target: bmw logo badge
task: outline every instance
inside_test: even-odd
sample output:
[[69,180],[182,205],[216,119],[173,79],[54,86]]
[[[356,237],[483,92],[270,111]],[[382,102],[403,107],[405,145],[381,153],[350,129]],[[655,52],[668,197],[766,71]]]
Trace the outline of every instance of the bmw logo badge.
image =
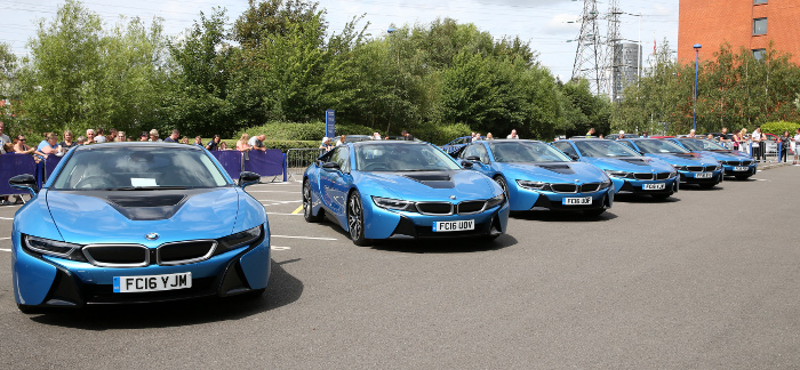
[[449,198],[452,200],[456,200],[458,198],[454,195],[451,195]]
[[157,233],[149,233],[145,235],[145,238],[148,240],[156,240],[159,238],[159,234]]

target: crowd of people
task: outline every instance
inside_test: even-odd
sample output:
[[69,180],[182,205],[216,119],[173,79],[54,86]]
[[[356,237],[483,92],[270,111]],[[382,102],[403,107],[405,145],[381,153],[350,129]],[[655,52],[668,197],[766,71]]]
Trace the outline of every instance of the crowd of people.
[[[170,135],[162,140],[157,129],[143,131],[137,140],[129,136],[123,131],[111,128],[106,136],[104,128],[86,130],[85,134],[76,138],[71,130],[63,131],[63,140],[59,141],[59,134],[50,132],[43,134],[43,139],[35,146],[30,145],[27,136],[20,134],[12,138],[4,132],[4,123],[0,120],[0,155],[11,153],[32,155],[37,163],[51,155],[62,156],[74,146],[111,142],[130,142],[134,141],[149,142],[162,142],[190,144],[190,137],[180,135],[180,131],[176,129],[172,131]],[[228,148],[226,143],[222,141],[220,135],[215,135],[209,142],[204,144],[200,135],[193,138],[191,144],[205,147],[208,151],[225,150],[238,150],[245,153],[254,150],[266,151],[266,135],[260,135],[252,137],[244,133],[235,148]]]

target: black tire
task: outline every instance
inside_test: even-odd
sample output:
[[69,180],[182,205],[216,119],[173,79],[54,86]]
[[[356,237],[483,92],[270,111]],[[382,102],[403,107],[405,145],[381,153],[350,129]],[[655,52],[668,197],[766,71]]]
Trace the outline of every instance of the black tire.
[[365,238],[363,211],[360,195],[358,191],[352,191],[347,202],[347,218],[349,234],[353,243],[359,246],[363,246],[371,244],[370,240]]
[[661,193],[659,194],[651,194],[651,196],[653,199],[660,200],[664,200],[670,197],[673,194],[665,193]]
[[606,210],[605,208],[600,208],[598,209],[584,210],[583,213],[588,216],[595,217],[597,217],[603,214]]
[[18,310],[25,314],[35,314],[43,312],[44,311],[40,308],[34,306],[19,304],[17,304]]
[[509,195],[508,186],[505,180],[502,176],[498,176],[493,179],[497,182],[497,183],[502,189],[506,198],[507,201],[509,197]]
[[310,185],[308,180],[305,180],[303,186],[302,195],[303,207],[303,211],[304,219],[308,222],[318,222],[322,220],[323,216],[321,212],[317,215],[312,215],[312,209],[313,207],[311,201],[312,198],[311,195]]

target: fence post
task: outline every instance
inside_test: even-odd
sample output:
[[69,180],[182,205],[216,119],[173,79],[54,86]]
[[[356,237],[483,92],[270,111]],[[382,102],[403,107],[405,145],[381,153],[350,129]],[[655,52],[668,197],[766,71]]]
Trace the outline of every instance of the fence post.
[[287,182],[287,155],[286,153],[282,153],[283,159],[283,182]]

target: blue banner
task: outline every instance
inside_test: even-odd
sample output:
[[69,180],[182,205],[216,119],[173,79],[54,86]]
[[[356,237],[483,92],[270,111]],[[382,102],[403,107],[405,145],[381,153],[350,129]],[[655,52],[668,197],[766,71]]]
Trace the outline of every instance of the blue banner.
[[283,153],[277,149],[271,149],[264,152],[253,150],[249,152],[249,160],[246,160],[244,164],[244,169],[247,171],[251,171],[257,173],[262,176],[275,176],[282,175],[284,166]]
[[22,174],[28,174],[35,175],[37,167],[32,155],[28,154],[18,154],[11,153],[0,155],[0,195],[19,194],[29,193],[27,191],[13,188],[8,183],[11,177]]
[[335,111],[333,110],[328,110],[326,111],[325,120],[326,128],[325,133],[326,131],[326,137],[333,138],[335,135]]

